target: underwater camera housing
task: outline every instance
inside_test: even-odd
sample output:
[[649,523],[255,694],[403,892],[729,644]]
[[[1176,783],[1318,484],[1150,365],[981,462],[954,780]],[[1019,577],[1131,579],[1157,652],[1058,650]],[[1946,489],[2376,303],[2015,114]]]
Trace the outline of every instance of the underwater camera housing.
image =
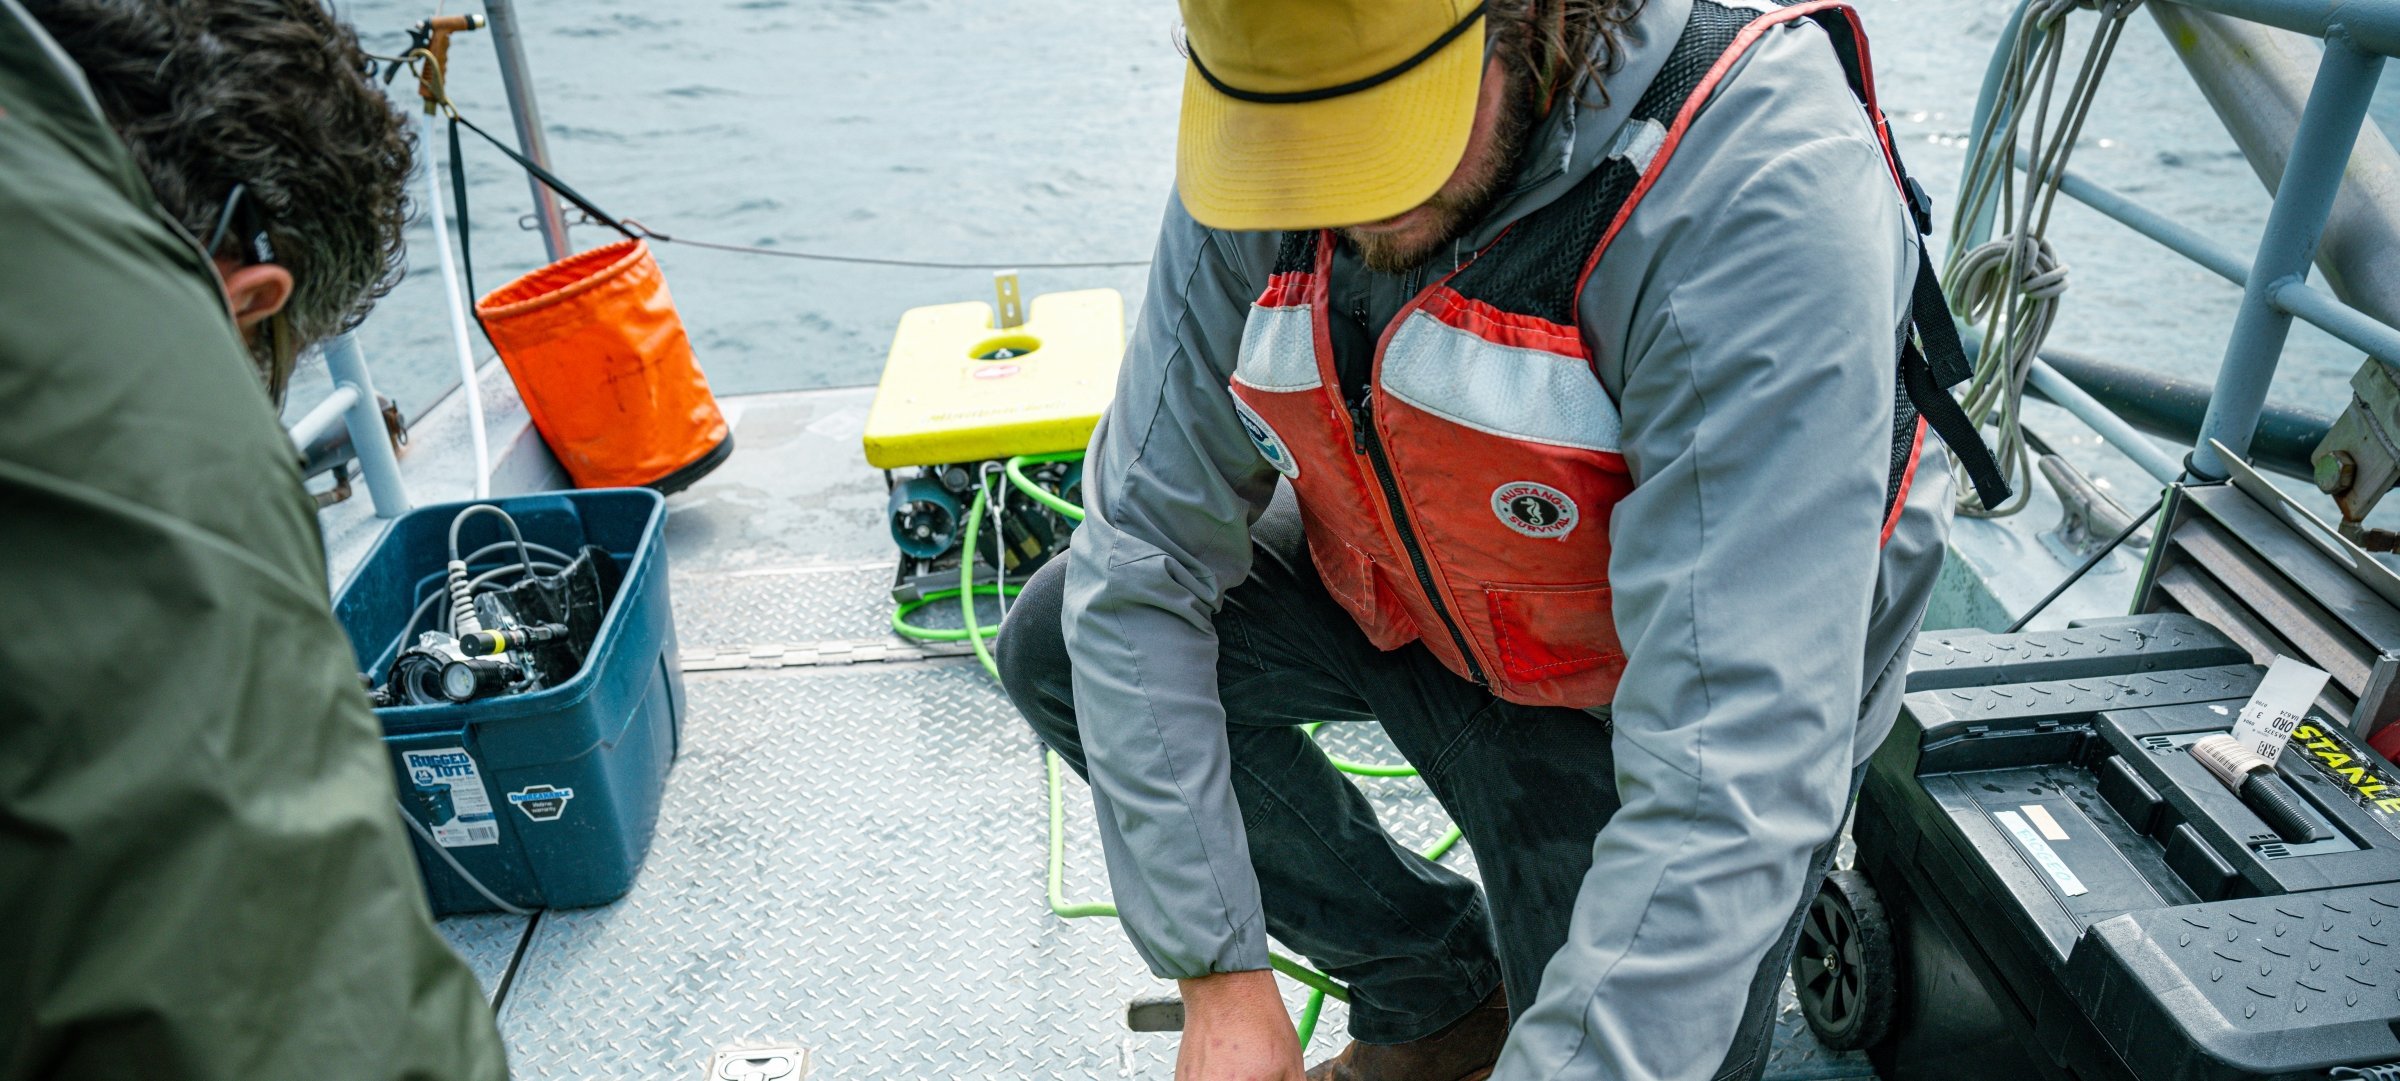
[[[523,544],[512,519],[496,508],[480,505],[461,512],[452,533],[474,512],[485,511],[505,523],[512,540],[490,545],[461,560],[454,541],[444,591],[429,597],[418,613],[447,596],[446,626],[417,633],[415,642],[399,649],[379,686],[369,674],[370,696],[375,707],[451,704],[538,690],[568,681],[579,671],[596,640],[609,603],[621,582],[621,571],[607,551],[588,544],[562,563],[536,560],[535,552],[558,558],[556,551]],[[475,561],[494,551],[515,550],[518,561],[487,566]],[[413,619],[400,638],[405,642],[418,621]]]

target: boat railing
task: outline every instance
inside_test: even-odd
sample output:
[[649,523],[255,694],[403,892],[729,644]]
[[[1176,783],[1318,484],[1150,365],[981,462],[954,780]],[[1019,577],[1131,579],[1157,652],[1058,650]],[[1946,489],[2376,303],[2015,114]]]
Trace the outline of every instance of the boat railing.
[[[2386,59],[2400,51],[2400,4],[2382,0],[2152,0],[2317,37],[2325,47],[2255,254],[2249,261],[2173,219],[2070,170],[2058,178],[2059,191],[2244,289],[2232,332],[2189,458],[2180,463],[2125,419],[2045,362],[2034,360],[2028,382],[2160,482],[2223,480],[2230,472],[2214,445],[2246,457],[2295,317],[2400,370],[2400,331],[2306,281]],[[2003,31],[1976,106],[1972,129],[1980,137],[1998,98],[2009,43],[2042,0],[2024,0]],[[1972,247],[1987,238],[1992,223],[1988,213],[1954,243]],[[1985,148],[1970,143],[1967,160],[1976,160]],[[2063,20],[2044,32],[2064,33]]]
[[[346,432],[359,464],[360,479],[371,495],[376,517],[390,520],[408,512],[412,505],[377,398],[367,360],[351,332],[331,338],[319,347],[334,389],[286,430],[296,447],[304,450],[340,425]],[[539,112],[512,0],[483,0],[484,15],[492,35],[505,94],[522,154],[545,167],[549,161],[540,124]],[[564,259],[571,251],[556,194],[529,173],[535,220],[549,260]],[[462,381],[458,392],[473,394],[477,389]],[[430,153],[435,141],[427,138],[421,145]],[[449,228],[445,221],[431,223],[436,230]],[[423,167],[431,168],[430,156]]]
[[359,465],[360,476],[371,497],[377,518],[394,519],[411,509],[411,503],[365,357],[353,334],[348,331],[326,340],[318,347],[332,383],[332,391],[286,430],[297,451],[302,453],[338,426],[345,429]]

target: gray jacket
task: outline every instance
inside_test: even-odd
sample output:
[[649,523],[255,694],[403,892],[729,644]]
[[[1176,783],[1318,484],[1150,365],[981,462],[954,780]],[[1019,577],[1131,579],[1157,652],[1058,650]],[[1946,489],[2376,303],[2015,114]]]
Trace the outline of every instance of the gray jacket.
[[[1752,974],[1802,897],[1811,852],[1840,829],[1850,775],[1891,727],[1906,653],[1941,562],[1951,488],[1938,446],[1929,443],[1896,534],[1879,548],[1894,393],[1893,331],[1906,318],[1917,250],[1876,141],[1822,31],[1804,19],[1768,32],[1721,86],[1578,300],[1586,341],[1622,413],[1625,454],[1637,485],[1609,521],[1614,612],[1629,659],[1612,712],[1622,810],[1599,836],[1566,943],[1512,1036],[1496,1077],[1704,1078],[1726,1055]],[[1249,305],[1267,283],[1276,236],[1204,229],[1171,200],[1115,400],[1089,446],[1086,519],[1070,552],[1064,628],[1112,888],[1133,944],[1162,978],[1267,968],[1266,931],[1229,773],[1212,615],[1249,568],[1248,531],[1278,479],[1242,432],[1227,389]],[[1607,100],[1553,111],[1504,203],[1458,245],[1463,254],[1565,192],[1605,160],[1630,108],[1676,44],[1692,0],[1651,0],[1627,32]],[[1375,321],[1389,318],[1405,291],[1350,264],[1336,267],[1336,291],[1364,289]]]

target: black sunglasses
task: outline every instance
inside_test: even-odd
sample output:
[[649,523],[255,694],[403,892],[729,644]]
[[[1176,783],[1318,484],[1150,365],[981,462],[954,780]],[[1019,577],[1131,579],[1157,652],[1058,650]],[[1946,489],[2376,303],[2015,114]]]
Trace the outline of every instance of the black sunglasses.
[[[213,258],[221,251],[227,239],[238,235],[244,242],[243,249],[237,256],[252,264],[273,262],[274,255],[256,199],[246,199],[247,185],[237,182],[230,191],[221,208],[205,249]],[[237,222],[241,226],[240,233],[234,233]]]
[[[256,199],[246,199],[246,185],[237,182],[230,191],[220,212],[205,249],[210,258],[216,257],[228,239],[240,239],[240,250],[233,256],[249,266],[274,262],[274,254]],[[299,349],[285,312],[278,312],[268,320],[265,352],[261,359],[270,399],[279,410],[284,404]]]

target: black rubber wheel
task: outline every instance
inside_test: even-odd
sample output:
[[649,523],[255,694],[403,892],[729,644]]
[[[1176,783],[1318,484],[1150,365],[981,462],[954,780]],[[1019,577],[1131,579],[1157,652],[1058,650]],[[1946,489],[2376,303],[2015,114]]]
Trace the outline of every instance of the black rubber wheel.
[[1889,1029],[1897,994],[1892,930],[1883,906],[1865,876],[1854,870],[1834,870],[1828,875],[1804,917],[1791,969],[1799,1004],[1810,1029],[1827,1049],[1839,1052],[1862,1050],[1880,1041]]

